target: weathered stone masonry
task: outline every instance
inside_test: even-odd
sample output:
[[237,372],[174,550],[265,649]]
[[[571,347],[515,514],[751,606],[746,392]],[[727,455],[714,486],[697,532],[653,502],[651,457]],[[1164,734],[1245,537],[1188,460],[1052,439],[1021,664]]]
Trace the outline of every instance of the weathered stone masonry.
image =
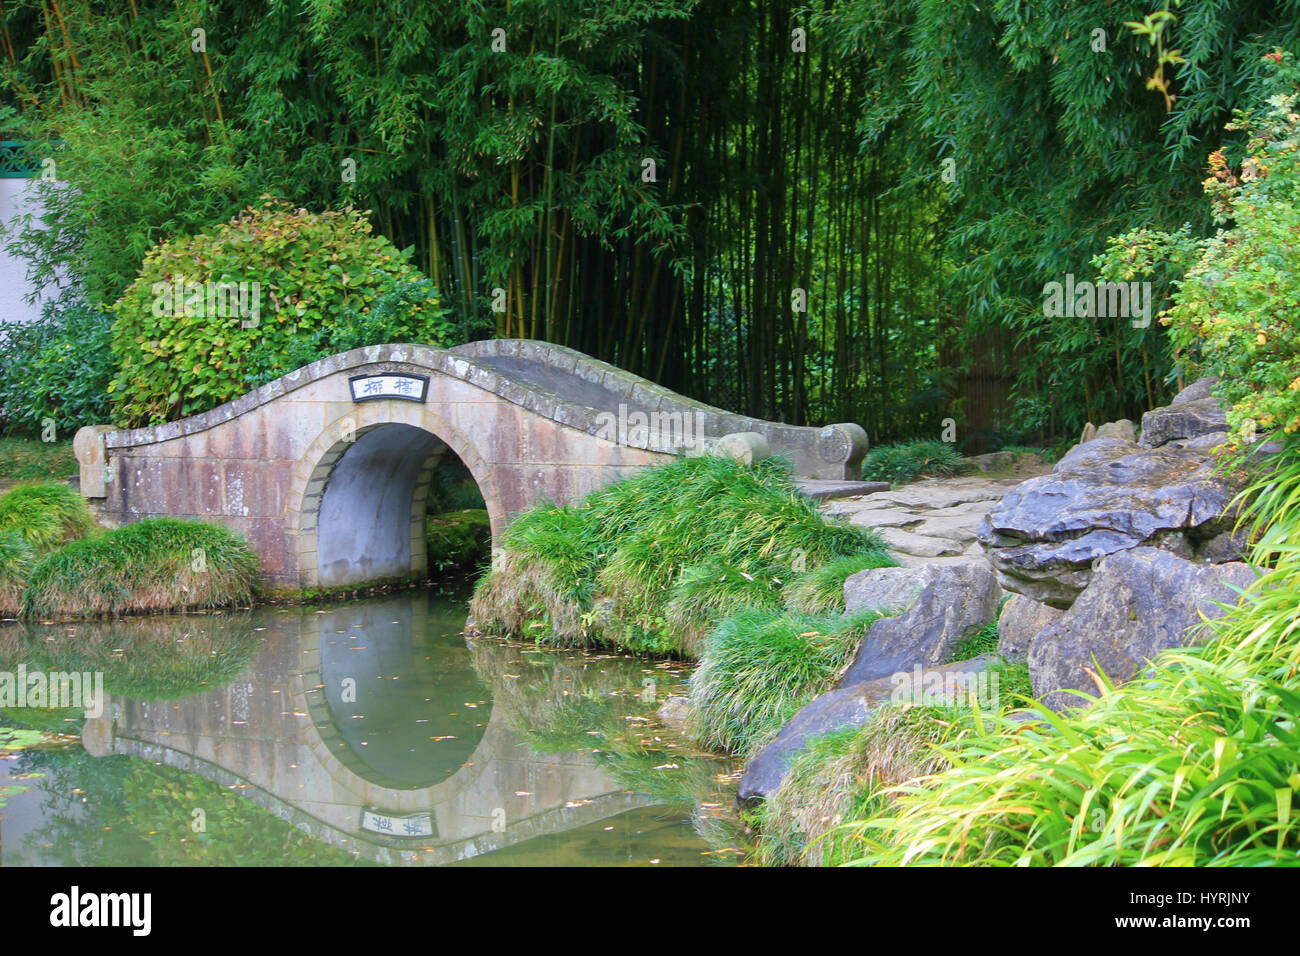
[[[101,425],[80,430],[74,444],[81,466],[83,495],[103,499],[99,509],[107,521],[121,524],[160,514],[220,522],[244,534],[261,558],[269,587],[277,589],[351,584],[424,575],[423,519],[431,469],[448,448],[464,462],[483,492],[495,539],[511,516],[540,499],[567,502],[619,477],[686,451],[670,436],[637,430],[611,441],[596,406],[622,404],[637,411],[695,415],[710,443],[734,433],[756,433],[806,477],[849,478],[865,450],[865,436],[856,425],[804,428],[756,421],[693,402],[636,376],[563,347],[526,341],[498,340],[445,350],[412,345],[378,345],[324,358],[213,410],[175,422],[123,432]],[[423,404],[395,398],[353,402],[348,379],[381,372],[428,376],[428,393]]]

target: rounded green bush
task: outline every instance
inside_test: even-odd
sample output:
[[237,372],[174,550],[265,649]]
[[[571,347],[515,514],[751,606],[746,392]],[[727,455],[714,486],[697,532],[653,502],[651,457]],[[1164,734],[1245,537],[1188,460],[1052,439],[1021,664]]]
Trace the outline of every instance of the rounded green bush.
[[440,308],[435,290],[388,239],[371,234],[371,224],[353,208],[314,214],[282,202],[267,201],[207,233],[168,240],[148,252],[138,277],[114,305],[113,348],[121,367],[109,386],[118,423],[135,426],[170,420],[208,410],[245,393],[251,381],[271,379],[303,365],[357,327],[388,340],[442,345],[453,329]]

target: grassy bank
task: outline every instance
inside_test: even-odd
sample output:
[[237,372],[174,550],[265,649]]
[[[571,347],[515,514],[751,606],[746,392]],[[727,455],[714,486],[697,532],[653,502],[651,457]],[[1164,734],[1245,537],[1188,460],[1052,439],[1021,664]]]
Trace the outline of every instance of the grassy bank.
[[[754,813],[752,823],[759,835],[756,846],[757,859],[765,865],[839,865],[861,854],[861,841],[852,826],[888,813],[897,801],[898,789],[951,766],[947,748],[990,724],[997,714],[1007,714],[1025,705],[1032,693],[1027,665],[998,658],[987,670],[997,698],[989,712],[980,713],[967,705],[886,704],[875,711],[864,726],[837,731],[812,739],[794,759],[780,785]],[[995,621],[953,649],[949,662],[996,654],[997,633]],[[1001,724],[1002,730],[1020,726]]]
[[79,467],[72,449],[72,441],[49,442],[13,437],[0,438],[0,480],[29,482],[50,481],[61,481],[78,473]]
[[[788,468],[774,459],[749,467],[727,459],[708,456],[681,459],[607,486],[576,505],[538,507],[517,517],[503,535],[493,570],[478,583],[470,612],[480,629],[568,646],[608,645],[627,650],[700,657],[713,624],[732,613],[750,609],[778,611],[784,608],[787,589],[808,606],[826,606],[825,592],[852,569],[893,564],[874,533],[829,521],[793,487]],[[812,583],[805,577],[842,558]]]
[[749,610],[725,618],[710,633],[701,665],[692,676],[690,701],[698,739],[706,746],[745,758],[753,757],[809,701],[834,686],[869,628],[881,616],[872,612],[848,616],[813,617],[801,613]]
[[22,615],[29,618],[71,620],[132,613],[216,607],[250,603],[260,578],[257,557],[240,537],[219,525],[165,518],[152,518],[66,544],[39,561],[32,569],[23,598]]

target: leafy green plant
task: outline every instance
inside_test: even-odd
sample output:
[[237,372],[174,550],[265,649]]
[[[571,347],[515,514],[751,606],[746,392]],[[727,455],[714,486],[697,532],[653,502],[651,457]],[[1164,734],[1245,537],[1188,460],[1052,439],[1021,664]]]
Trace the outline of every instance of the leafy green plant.
[[[121,368],[109,387],[118,421],[129,426],[164,421],[210,409],[243,393],[251,381],[282,375],[339,344],[393,334],[425,344],[441,345],[452,332],[432,288],[389,240],[371,234],[371,224],[354,209],[313,213],[270,199],[206,233],[169,240],[149,251],[138,277],[114,305],[113,347]],[[246,283],[237,308],[209,293],[223,283]]]
[[237,534],[219,525],[167,518],[150,518],[89,538],[67,544],[45,557],[33,568],[23,600],[23,616],[46,619],[77,619],[144,611],[208,607],[246,603],[252,600],[260,576],[257,557]]
[[0,338],[5,344],[5,361],[0,371],[0,412],[6,432],[34,437],[70,437],[78,427],[109,421],[108,386],[116,370],[116,359],[111,350],[111,317],[77,299],[65,297],[45,304],[40,320],[30,323],[0,322]]
[[897,483],[912,481],[922,476],[937,477],[946,477],[959,474],[964,467],[961,455],[951,444],[929,439],[881,446],[870,450],[863,461],[862,472],[864,480],[887,481]]
[[1219,376],[1216,392],[1229,404],[1229,422],[1237,441],[1249,441],[1256,431],[1280,429],[1289,434],[1300,430],[1300,321],[1296,321],[1300,297],[1300,275],[1294,265],[1295,236],[1300,229],[1300,118],[1296,113],[1300,76],[1291,53],[1278,52],[1265,57],[1274,69],[1273,92],[1262,109],[1239,110],[1227,129],[1243,130],[1248,134],[1247,152],[1238,174],[1233,172],[1222,148],[1211,154],[1205,190],[1214,204],[1217,220],[1225,227],[1203,244],[1198,262],[1189,270],[1165,318],[1187,369]]
[[269,339],[261,339],[249,355],[245,383],[250,389],[273,380],[290,371],[331,355],[371,345],[394,343],[445,345],[457,344],[463,338],[443,312],[429,313],[429,305],[439,300],[437,291],[428,279],[399,279],[387,290],[378,295],[368,310],[359,312],[350,307],[347,313],[334,322],[323,325],[312,332],[299,335],[282,346]]
[[430,575],[442,572],[471,573],[491,555],[491,531],[488,513],[483,509],[468,509],[429,516],[426,520],[426,549]]

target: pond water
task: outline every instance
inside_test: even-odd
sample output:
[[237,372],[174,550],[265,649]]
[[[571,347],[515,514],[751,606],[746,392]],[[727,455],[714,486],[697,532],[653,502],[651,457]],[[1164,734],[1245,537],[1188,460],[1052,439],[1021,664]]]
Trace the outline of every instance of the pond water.
[[0,673],[102,672],[106,699],[91,711],[12,707],[0,712],[0,725],[61,732],[57,739],[0,755],[0,865],[732,865],[741,859],[740,829],[731,809],[736,768],[729,760],[702,753],[657,717],[664,699],[684,692],[688,669],[680,664],[463,636],[465,603],[427,590],[319,607],[259,607],[250,611],[27,627],[6,624],[0,632]]

